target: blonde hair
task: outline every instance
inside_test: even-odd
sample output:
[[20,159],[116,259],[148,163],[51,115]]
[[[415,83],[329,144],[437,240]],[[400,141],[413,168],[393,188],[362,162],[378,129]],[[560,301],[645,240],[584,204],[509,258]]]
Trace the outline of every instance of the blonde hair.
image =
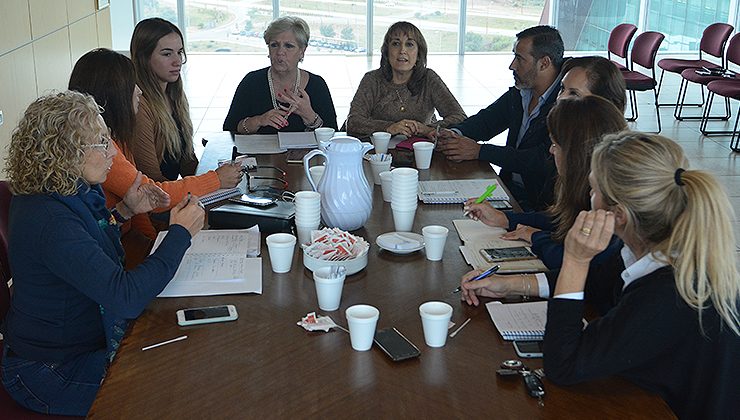
[[276,37],[283,32],[292,31],[298,43],[300,48],[306,48],[310,37],[310,30],[309,26],[305,20],[299,17],[293,16],[282,16],[272,21],[264,32],[262,37],[267,45]]
[[102,110],[90,95],[71,91],[67,91],[38,98],[29,105],[11,137],[8,156],[6,160],[6,169],[13,194],[23,195],[57,193],[63,195],[74,195],[77,191],[77,184],[82,177],[85,155],[83,144],[89,143],[89,138],[105,134],[103,129],[97,131],[99,114]]
[[[160,18],[151,18],[140,21],[135,27],[130,46],[132,61],[135,67],[137,82],[150,109],[154,116],[154,135],[156,140],[164,142],[163,155],[157,157],[162,161],[166,152],[178,160],[185,154],[193,155],[193,127],[189,112],[189,105],[183,87],[182,76],[175,82],[168,83],[163,93],[160,87],[160,80],[150,67],[150,60],[160,39],[174,32],[183,40],[182,34],[178,28],[170,22]],[[168,112],[167,100],[171,102],[174,115],[180,125],[179,130],[177,123]],[[179,133],[182,132],[182,140]]]
[[698,311],[700,324],[703,310],[711,304],[735,334],[740,335],[740,320],[738,305],[740,301],[740,276],[735,265],[735,242],[732,225],[733,210],[725,191],[712,175],[704,171],[686,169],[688,162],[678,144],[664,137],[636,132],[625,132],[605,137],[602,143],[596,146],[592,159],[592,171],[607,204],[621,204],[626,211],[627,223],[625,229],[644,241],[650,252],[662,254],[673,268],[677,290],[684,301]]

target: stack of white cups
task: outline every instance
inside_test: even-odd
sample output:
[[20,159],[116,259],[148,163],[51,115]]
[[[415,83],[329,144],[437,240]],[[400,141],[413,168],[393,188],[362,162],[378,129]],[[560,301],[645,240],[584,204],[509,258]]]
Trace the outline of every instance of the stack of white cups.
[[295,221],[299,244],[305,244],[311,242],[311,231],[319,228],[321,217],[321,194],[313,191],[300,191],[295,194]]
[[392,176],[391,195],[391,204],[395,226],[395,230],[399,232],[407,232],[412,230],[413,223],[416,209],[418,205],[417,197],[418,183],[418,170],[411,168],[397,168],[391,171]]

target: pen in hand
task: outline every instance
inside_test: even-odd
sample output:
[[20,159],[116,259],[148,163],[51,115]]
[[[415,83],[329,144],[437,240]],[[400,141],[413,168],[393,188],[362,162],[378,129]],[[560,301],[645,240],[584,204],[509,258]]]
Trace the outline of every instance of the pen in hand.
[[[486,270],[470,280],[467,282],[472,282],[481,280],[490,276],[497,272],[500,268],[500,265],[495,265]],[[452,291],[452,293],[457,293],[461,292],[462,288],[462,286],[458,286],[455,290]]]
[[[480,204],[482,203],[491,196],[491,195],[496,189],[498,185],[496,184],[490,184],[486,189],[483,194],[482,194],[476,199],[474,203],[476,204]],[[467,210],[465,210],[463,216],[466,217],[470,212],[471,211]]]

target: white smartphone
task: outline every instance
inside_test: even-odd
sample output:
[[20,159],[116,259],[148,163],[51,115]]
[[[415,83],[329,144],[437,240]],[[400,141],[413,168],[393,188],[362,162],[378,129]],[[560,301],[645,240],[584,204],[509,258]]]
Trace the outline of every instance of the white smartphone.
[[523,358],[543,358],[542,345],[542,341],[514,341],[513,345],[517,354],[518,355]]
[[238,319],[238,315],[234,305],[221,305],[217,306],[183,309],[176,311],[178,323],[181,326],[195,325],[200,324],[232,321]]

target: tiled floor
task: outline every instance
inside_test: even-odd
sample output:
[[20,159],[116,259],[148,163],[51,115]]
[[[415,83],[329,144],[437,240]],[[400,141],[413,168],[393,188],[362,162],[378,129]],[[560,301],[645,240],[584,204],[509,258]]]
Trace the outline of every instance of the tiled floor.
[[[184,75],[197,140],[220,131],[237,84],[247,72],[270,65],[266,55],[201,55],[191,54]],[[428,57],[428,66],[440,75],[469,115],[490,104],[512,84],[511,72],[507,68],[511,59],[510,54],[498,55],[470,55],[462,57],[455,55],[433,55]],[[672,107],[661,108],[662,134],[679,142],[685,150],[693,168],[705,169],[716,175],[728,191],[735,209],[740,209],[740,155],[729,150],[729,136],[707,137],[700,135],[698,122],[679,122],[674,120]],[[317,56],[308,55],[300,67],[322,76],[328,83],[338,115],[338,124],[342,124],[348,113],[350,102],[361,79],[365,72],[378,67],[379,57],[348,57],[335,55]],[[656,120],[651,93],[638,94],[638,100],[641,104],[640,115],[633,128],[647,131],[656,130]],[[661,102],[671,102],[675,98],[680,79],[675,75],[667,75],[661,95]],[[738,244],[737,252],[740,257],[740,217],[736,217],[734,228]],[[695,102],[699,95],[699,89],[690,90],[688,100]],[[724,125],[726,130],[732,128],[730,123],[715,122],[712,128],[716,129]],[[733,115],[732,124],[738,108],[737,102],[732,102]],[[197,153],[203,152],[200,142],[196,141]],[[687,108],[687,112],[699,112],[696,108]],[[714,109],[721,110],[721,103],[716,103]],[[500,136],[493,141],[503,141],[506,137]]]

